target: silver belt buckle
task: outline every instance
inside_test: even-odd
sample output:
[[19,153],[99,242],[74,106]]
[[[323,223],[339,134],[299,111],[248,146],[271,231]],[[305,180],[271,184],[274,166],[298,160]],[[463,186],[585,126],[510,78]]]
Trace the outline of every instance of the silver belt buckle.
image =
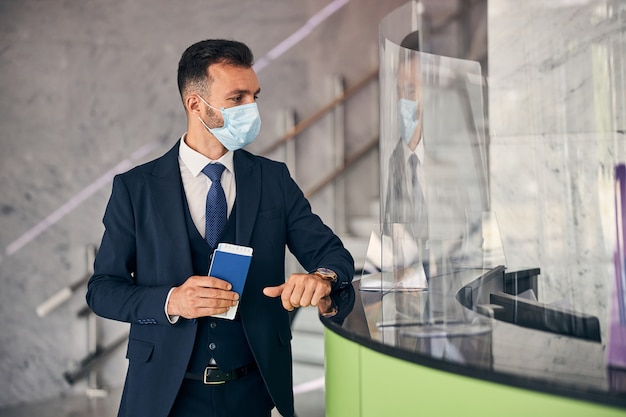
[[203,383],[206,385],[216,385],[225,384],[226,381],[207,381],[208,375],[211,370],[215,370],[220,369],[216,366],[207,366],[204,371],[203,379]]

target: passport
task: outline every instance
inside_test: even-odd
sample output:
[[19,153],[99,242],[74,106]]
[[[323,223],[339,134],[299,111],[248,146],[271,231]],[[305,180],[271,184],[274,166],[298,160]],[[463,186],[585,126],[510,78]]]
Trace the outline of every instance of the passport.
[[[226,243],[219,243],[212,256],[208,275],[214,277],[227,281],[232,285],[232,291],[238,293],[241,298],[252,257],[253,249],[249,247]],[[211,316],[214,317],[234,320],[238,306],[237,304],[224,313]]]

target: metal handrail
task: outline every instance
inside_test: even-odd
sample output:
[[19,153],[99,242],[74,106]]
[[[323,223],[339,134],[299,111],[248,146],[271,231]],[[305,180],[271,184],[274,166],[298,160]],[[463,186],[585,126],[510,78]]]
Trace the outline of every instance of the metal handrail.
[[321,191],[325,186],[331,182],[372,150],[377,148],[379,140],[379,136],[376,136],[357,152],[346,159],[343,165],[338,167],[312,187],[305,192],[305,196],[309,198]]
[[347,88],[343,94],[335,98],[308,117],[295,125],[293,129],[290,130],[262,151],[259,153],[262,155],[267,155],[283,144],[294,138],[319,120],[338,105],[344,102],[353,95],[362,89],[372,81],[378,77],[378,68],[369,73],[362,79],[351,87]]

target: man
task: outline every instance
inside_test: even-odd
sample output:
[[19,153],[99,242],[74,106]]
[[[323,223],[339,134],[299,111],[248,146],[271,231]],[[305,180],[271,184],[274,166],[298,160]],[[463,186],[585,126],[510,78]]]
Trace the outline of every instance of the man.
[[[273,406],[284,416],[294,415],[288,310],[318,304],[322,298],[350,283],[354,273],[353,260],[336,235],[317,217],[283,164],[250,154],[241,148],[255,139],[261,125],[256,102],[260,89],[252,64],[253,55],[244,43],[226,40],[204,40],[191,46],[181,55],[177,81],[187,117],[187,132],[166,155],[115,177],[104,219],[105,231],[95,263],[95,272],[88,285],[87,302],[96,315],[131,323],[127,355],[129,366],[118,416],[138,417],[245,416],[270,416]],[[228,282],[207,275],[211,254],[220,241],[253,248],[253,255],[243,293],[235,294]],[[284,266],[285,246],[296,256],[302,266],[313,273],[290,275],[286,282]],[[238,304],[234,321],[213,317]]]

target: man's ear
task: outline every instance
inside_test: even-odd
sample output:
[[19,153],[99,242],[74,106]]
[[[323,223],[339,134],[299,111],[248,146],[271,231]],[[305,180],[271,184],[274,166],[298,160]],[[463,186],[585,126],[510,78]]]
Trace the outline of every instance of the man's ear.
[[185,108],[189,114],[199,114],[202,112],[201,107],[201,102],[199,98],[196,94],[190,94],[185,98],[184,102]]

